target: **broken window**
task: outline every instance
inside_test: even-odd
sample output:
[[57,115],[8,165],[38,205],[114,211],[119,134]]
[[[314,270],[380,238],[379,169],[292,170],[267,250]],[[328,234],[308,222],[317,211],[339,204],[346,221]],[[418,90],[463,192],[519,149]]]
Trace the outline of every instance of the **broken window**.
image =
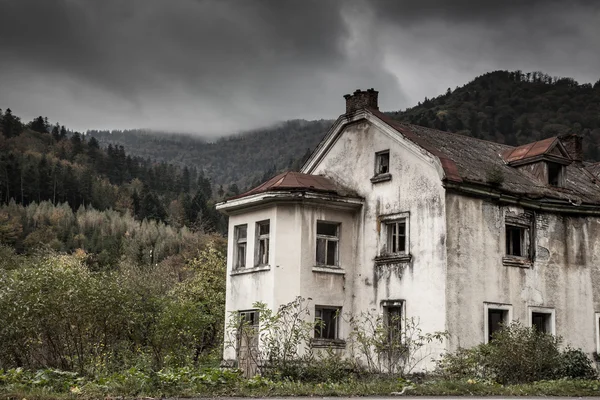
[[341,313],[341,307],[325,307],[317,306],[315,309],[315,331],[314,335],[315,339],[325,339],[332,340],[339,339],[339,317]]
[[550,185],[559,187],[562,186],[563,165],[551,162],[547,162],[548,172],[548,182]]
[[234,258],[235,262],[235,268],[245,268],[246,262],[247,235],[247,224],[239,225],[234,227],[235,246],[234,250],[235,250]]
[[240,320],[240,324],[246,326],[254,327],[258,327],[259,325],[259,312],[256,310],[249,310],[247,311],[241,311],[239,312]]
[[390,160],[389,150],[384,150],[386,151],[377,152],[376,154],[375,175],[384,174],[389,173],[389,158]]
[[269,245],[270,225],[270,221],[268,220],[266,221],[262,221],[257,223],[256,236],[257,240],[256,247],[256,266],[269,264]]
[[388,342],[391,346],[401,344],[402,340],[402,318],[403,314],[402,309],[403,301],[385,301],[383,304],[384,316],[384,320],[387,336]]
[[531,313],[531,321],[532,327],[535,327],[538,332],[552,334],[552,318],[553,316],[551,312],[546,312],[536,311]]
[[316,261],[317,265],[330,266],[338,266],[338,254],[339,232],[340,223],[335,223],[319,221],[318,220],[317,225]]
[[387,236],[387,249],[388,253],[394,254],[401,253],[406,253],[406,222],[405,218],[400,220],[387,222],[386,224]]
[[492,340],[495,333],[499,331],[502,327],[508,323],[508,310],[504,309],[500,309],[488,308],[488,342]]
[[506,224],[506,254],[511,256],[524,257],[529,257],[529,229],[521,226],[512,225]]

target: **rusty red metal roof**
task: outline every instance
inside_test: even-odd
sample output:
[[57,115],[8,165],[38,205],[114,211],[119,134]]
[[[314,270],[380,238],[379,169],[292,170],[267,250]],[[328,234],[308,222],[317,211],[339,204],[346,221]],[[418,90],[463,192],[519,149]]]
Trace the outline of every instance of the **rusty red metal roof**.
[[514,148],[507,150],[502,153],[503,158],[506,162],[511,163],[518,161],[522,161],[527,159],[536,157],[547,153],[553,148],[555,144],[559,139],[556,137],[552,137],[543,140],[527,144]]
[[298,191],[307,191],[328,192],[334,194],[340,194],[339,186],[325,176],[300,173],[298,172],[288,171],[275,176],[262,184],[246,192],[231,198],[234,199],[271,191],[285,190]]

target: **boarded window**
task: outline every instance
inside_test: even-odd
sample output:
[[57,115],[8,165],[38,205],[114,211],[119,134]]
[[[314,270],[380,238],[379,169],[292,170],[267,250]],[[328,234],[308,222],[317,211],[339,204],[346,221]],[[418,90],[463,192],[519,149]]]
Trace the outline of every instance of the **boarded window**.
[[389,173],[389,161],[390,159],[389,150],[385,150],[387,151],[383,151],[376,153],[375,175],[384,174]]
[[338,266],[338,255],[339,233],[339,223],[335,223],[319,221],[318,220],[317,225],[316,261],[317,265],[330,266]]
[[235,263],[234,268],[245,268],[246,264],[247,235],[247,224],[239,225],[234,227],[235,246],[234,250],[235,252],[234,257]]
[[315,339],[328,339],[330,340],[339,339],[339,317],[341,313],[341,307],[325,307],[317,306],[315,309]]
[[262,221],[257,223],[256,236],[256,265],[267,265],[269,261],[270,222],[268,221]]

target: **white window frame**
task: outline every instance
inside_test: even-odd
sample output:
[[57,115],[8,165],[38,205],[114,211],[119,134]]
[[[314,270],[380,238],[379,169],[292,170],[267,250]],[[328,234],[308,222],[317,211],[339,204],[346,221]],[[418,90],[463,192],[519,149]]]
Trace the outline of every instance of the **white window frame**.
[[[234,226],[234,249],[233,270],[246,268],[248,255],[248,224],[241,224]],[[240,261],[240,253],[239,249],[242,244],[244,245],[244,254],[243,265],[241,265]],[[240,238],[240,232],[242,228],[245,228],[246,232],[245,238]]]
[[[390,174],[390,150],[388,149],[386,150],[379,151],[375,153],[375,176],[387,174]],[[384,172],[380,171],[382,170],[382,161],[387,154],[387,171]]]
[[[395,256],[410,255],[410,212],[402,212],[383,216],[380,217],[380,221],[383,226],[380,235],[381,248],[380,255],[383,256]],[[405,248],[403,252],[391,252],[389,248],[392,224],[398,223],[403,222],[405,226]]]
[[499,303],[488,302],[484,302],[484,332],[483,343],[489,343],[489,321],[488,314],[489,310],[498,310],[507,311],[507,319],[506,324],[510,324],[513,320],[513,307],[511,304]]
[[[264,266],[269,265],[270,249],[270,230],[271,228],[269,219],[260,221],[256,222],[255,247],[255,266]],[[265,244],[266,254],[266,259],[261,260],[261,244],[264,240]],[[266,224],[269,228],[269,233],[260,235],[261,226],[265,226]]]
[[529,327],[533,327],[533,313],[538,313],[550,315],[550,331],[547,333],[551,333],[552,335],[556,335],[555,309],[550,307],[529,306],[528,309]]
[[[339,254],[340,250],[341,223],[339,222],[323,220],[317,220],[315,228],[316,237],[315,244],[315,262],[316,266],[320,267],[331,268],[339,268],[340,266]],[[336,225],[336,234],[335,236],[320,234],[318,234],[318,226],[320,223],[332,225]],[[327,250],[329,241],[336,243],[335,259],[333,265],[327,263]],[[320,263],[318,259],[318,244],[319,240],[325,240],[325,263]]]

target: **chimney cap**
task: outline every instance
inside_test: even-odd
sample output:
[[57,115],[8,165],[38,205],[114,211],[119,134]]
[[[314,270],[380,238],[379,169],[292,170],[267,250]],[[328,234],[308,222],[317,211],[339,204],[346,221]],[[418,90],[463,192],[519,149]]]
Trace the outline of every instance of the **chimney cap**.
[[378,103],[378,92],[373,88],[371,88],[366,90],[356,89],[353,94],[347,94],[343,96],[346,101],[346,114],[350,114],[357,111],[361,109],[370,109],[379,110]]

